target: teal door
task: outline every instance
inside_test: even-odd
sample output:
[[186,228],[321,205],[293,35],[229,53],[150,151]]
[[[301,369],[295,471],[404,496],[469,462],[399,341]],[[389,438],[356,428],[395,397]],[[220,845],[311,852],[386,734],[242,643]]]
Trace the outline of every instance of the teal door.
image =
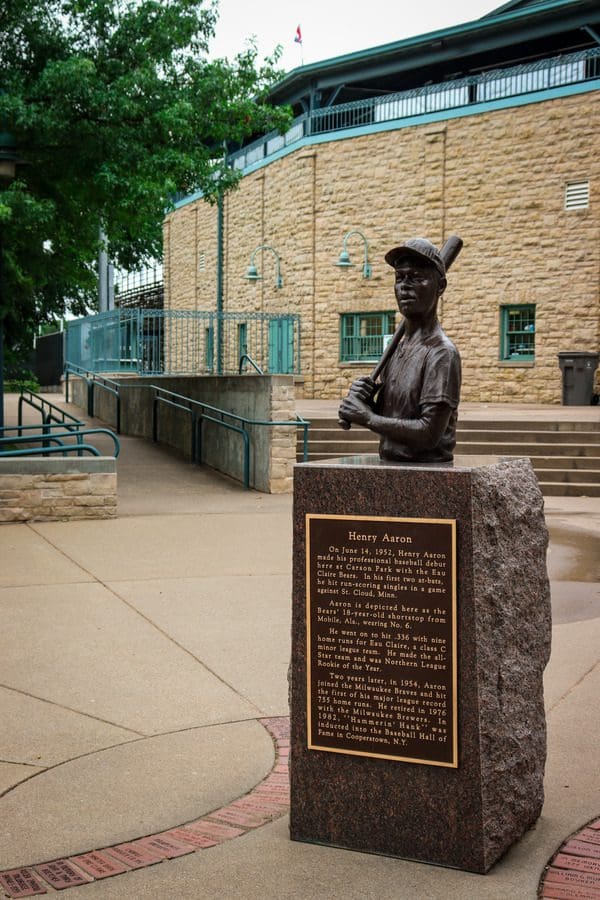
[[274,374],[294,374],[294,319],[290,317],[279,317],[269,321],[269,373]]

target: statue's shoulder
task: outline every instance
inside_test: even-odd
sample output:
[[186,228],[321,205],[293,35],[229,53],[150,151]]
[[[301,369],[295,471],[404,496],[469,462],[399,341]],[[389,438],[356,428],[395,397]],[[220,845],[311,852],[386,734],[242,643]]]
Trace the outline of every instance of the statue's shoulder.
[[432,330],[427,340],[428,346],[433,350],[438,350],[446,353],[450,355],[458,355],[458,351],[454,343],[446,334],[441,326],[438,322]]

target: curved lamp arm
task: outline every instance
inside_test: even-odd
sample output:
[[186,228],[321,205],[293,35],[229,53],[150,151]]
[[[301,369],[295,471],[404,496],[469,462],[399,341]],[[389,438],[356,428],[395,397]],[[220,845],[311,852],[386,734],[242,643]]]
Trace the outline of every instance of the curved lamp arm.
[[363,278],[371,278],[372,268],[368,261],[368,245],[367,240],[363,233],[358,228],[348,232],[343,239],[343,246],[338,261],[334,264],[339,267],[351,267],[354,265],[351,261],[348,253],[347,244],[350,237],[357,235],[362,239],[364,246]]
[[260,251],[269,251],[274,255],[276,262],[276,281],[275,286],[279,289],[283,287],[283,281],[280,269],[280,258],[277,252],[269,245],[259,245],[253,252],[251,256],[250,263],[245,276],[246,279],[252,281],[257,281],[262,279],[262,277],[258,272],[255,262],[256,254]]

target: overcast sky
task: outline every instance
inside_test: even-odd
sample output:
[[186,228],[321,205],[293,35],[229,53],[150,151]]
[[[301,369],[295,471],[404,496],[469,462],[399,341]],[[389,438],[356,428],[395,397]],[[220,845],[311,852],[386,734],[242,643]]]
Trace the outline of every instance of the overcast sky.
[[[280,43],[284,50],[280,65],[288,71],[298,66],[440,29],[476,19],[503,4],[502,0],[377,0],[297,0],[217,0],[220,12],[216,35],[211,47],[211,55],[231,57],[244,48],[247,37],[255,35],[261,57],[268,54]],[[301,27],[302,45],[294,43],[297,25]]]

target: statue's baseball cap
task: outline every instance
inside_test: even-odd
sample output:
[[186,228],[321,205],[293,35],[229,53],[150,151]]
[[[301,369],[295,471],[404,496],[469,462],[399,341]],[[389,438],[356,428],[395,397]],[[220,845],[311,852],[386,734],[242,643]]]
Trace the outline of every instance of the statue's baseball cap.
[[400,259],[404,257],[411,256],[415,257],[426,263],[435,267],[442,277],[445,277],[446,273],[445,265],[439,250],[428,240],[423,238],[408,239],[404,244],[393,248],[386,253],[384,259],[390,266],[395,267]]

